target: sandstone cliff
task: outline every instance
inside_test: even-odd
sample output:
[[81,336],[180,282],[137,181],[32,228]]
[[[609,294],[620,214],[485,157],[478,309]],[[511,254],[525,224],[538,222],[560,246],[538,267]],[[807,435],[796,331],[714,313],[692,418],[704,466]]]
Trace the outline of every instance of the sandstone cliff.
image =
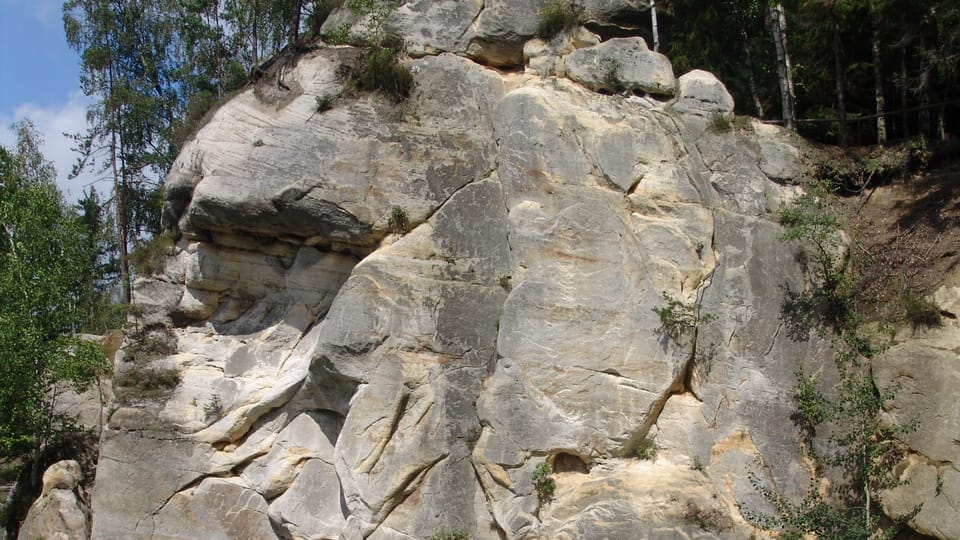
[[[740,507],[763,511],[766,504],[746,478],[748,469],[790,497],[805,493],[810,472],[797,443],[789,391],[798,357],[814,370],[828,359],[826,342],[792,340],[779,318],[783,289],[804,283],[794,246],[783,244],[773,213],[804,181],[801,143],[778,128],[751,122],[728,131],[714,128],[715,117],[732,114],[733,102],[721,83],[704,71],[675,77],[667,57],[649,51],[641,38],[601,39],[582,29],[548,42],[533,38],[540,1],[407,1],[389,20],[406,38],[417,89],[401,106],[376,95],[340,96],[331,110],[318,112],[316,98],[344,92],[337,68],[356,54],[353,47],[317,47],[283,73],[283,88],[269,81],[241,93],[219,108],[181,153],[166,184],[165,223],[180,238],[163,274],[137,283],[136,302],[144,310],[140,338],[157,352],[144,362],[118,360],[116,372],[177,370],[181,381],[167,393],[126,392],[104,431],[92,507],[94,538],[321,538],[424,539],[441,532],[464,532],[476,538],[746,538],[757,532],[742,517]],[[664,293],[711,315],[696,331],[671,336],[654,310],[665,304]],[[534,490],[533,470],[545,460],[555,469],[555,499],[542,503]],[[639,7],[632,2],[587,2],[587,15],[602,23]],[[606,92],[603,61],[616,61],[622,94]],[[939,463],[956,463],[957,445],[944,444],[925,453]],[[652,440],[658,449],[655,459],[639,460],[634,452]],[[956,469],[947,467],[941,491],[958,490]],[[942,538],[960,536],[940,519]],[[409,221],[401,231],[395,213]]]

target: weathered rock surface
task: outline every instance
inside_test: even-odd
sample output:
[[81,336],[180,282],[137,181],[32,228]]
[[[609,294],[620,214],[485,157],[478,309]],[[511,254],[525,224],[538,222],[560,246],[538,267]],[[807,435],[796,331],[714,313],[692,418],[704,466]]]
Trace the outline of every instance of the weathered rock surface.
[[[600,538],[637,537],[744,538],[753,532],[738,508],[767,508],[744,474],[748,467],[790,497],[804,493],[810,474],[788,418],[795,360],[803,355],[813,370],[826,356],[820,340],[794,341],[778,319],[784,286],[802,286],[794,247],[782,244],[772,212],[797,192],[785,180],[800,180],[804,172],[793,140],[776,127],[753,125],[720,134],[709,128],[711,114],[732,111],[730,96],[716,78],[701,72],[675,78],[667,58],[648,51],[642,39],[596,41],[579,30],[551,43],[530,43],[541,2],[412,2],[390,15],[410,43],[417,90],[399,109],[377,96],[339,97],[334,108],[319,114],[314,97],[341,93],[336,67],[356,52],[346,47],[312,51],[284,75],[288,90],[265,85],[242,93],[220,108],[184,149],[167,181],[164,221],[182,236],[164,274],[138,284],[137,295],[151,321],[172,325],[176,352],[153,360],[156,365],[179,370],[182,381],[164,402],[135,401],[115,411],[104,433],[94,499],[94,538],[427,538],[441,531],[463,531],[475,538]],[[714,315],[695,332],[671,336],[654,309],[665,305],[664,294]],[[605,57],[617,61],[624,88],[663,97],[604,95],[595,71]],[[534,468],[546,459],[558,470],[556,500],[540,502],[533,486]],[[631,2],[593,2],[592,14],[644,8]],[[652,439],[660,450],[655,461],[637,461],[635,450]],[[527,50],[528,72],[500,72],[476,63],[520,65]],[[395,207],[408,215],[409,232],[390,230]]]
[[935,538],[950,539],[960,538],[960,447],[957,441],[960,433],[960,412],[955,399],[956,390],[960,385],[960,355],[957,351],[960,329],[956,316],[960,311],[960,288],[948,286],[940,289],[933,297],[942,311],[953,316],[943,318],[944,326],[915,333],[906,330],[897,337],[902,340],[873,362],[873,376],[880,389],[897,388],[886,410],[887,422],[909,428],[902,438],[912,452],[901,466],[900,478],[906,482],[883,496],[884,508],[893,516],[905,516],[922,504],[919,512],[910,520],[911,528]]
[[18,540],[33,540],[39,538],[47,540],[86,540],[89,536],[89,511],[79,497],[76,491],[81,479],[81,470],[78,462],[71,460],[65,460],[53,464],[44,472],[42,480],[42,494],[31,506],[26,518],[21,525]]
[[[593,90],[640,92],[661,96],[672,97],[676,91],[677,83],[670,61],[662,54],[649,50],[646,43],[641,37],[632,38],[614,38],[595,46],[577,49],[566,58],[566,73],[569,78],[582,84]],[[732,98],[730,104],[732,109]]]

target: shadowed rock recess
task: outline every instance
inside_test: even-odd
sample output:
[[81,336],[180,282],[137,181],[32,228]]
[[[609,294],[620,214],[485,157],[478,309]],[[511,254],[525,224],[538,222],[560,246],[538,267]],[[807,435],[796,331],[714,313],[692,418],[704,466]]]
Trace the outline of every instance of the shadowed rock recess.
[[[635,37],[604,41],[580,28],[547,41],[534,38],[540,1],[409,1],[391,13],[389,23],[405,37],[417,88],[401,106],[377,95],[348,96],[336,72],[356,49],[319,46],[285,71],[283,89],[272,82],[242,92],[219,108],[183,150],[166,181],[165,226],[179,235],[176,252],[162,274],[136,282],[144,328],[170,326],[175,352],[156,355],[151,367],[180,371],[180,385],[163,398],[131,399],[113,414],[104,432],[92,505],[94,538],[313,539],[425,539],[442,532],[468,534],[474,538],[748,538],[754,531],[738,508],[768,509],[745,476],[748,469],[789,496],[800,497],[811,473],[800,451],[789,394],[798,357],[813,371],[828,358],[823,341],[792,342],[778,319],[783,289],[804,286],[794,247],[780,242],[774,212],[803,179],[800,143],[778,128],[755,123],[726,131],[715,128],[717,115],[731,115],[733,101],[721,83],[704,71],[675,77],[668,60]],[[712,315],[693,335],[669,336],[654,309],[664,304],[663,292]],[[586,2],[586,18],[612,26],[645,2]],[[554,464],[554,499],[540,503],[531,475],[543,460]],[[652,439],[658,449],[655,460],[639,460],[635,451]],[[390,223],[397,207],[408,217],[408,232]],[[318,113],[316,97],[337,96],[332,109]]]

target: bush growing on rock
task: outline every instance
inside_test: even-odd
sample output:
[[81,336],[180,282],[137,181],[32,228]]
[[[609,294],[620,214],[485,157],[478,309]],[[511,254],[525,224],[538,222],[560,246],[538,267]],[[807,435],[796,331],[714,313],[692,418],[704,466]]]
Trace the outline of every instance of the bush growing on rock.
[[546,460],[538,465],[535,469],[532,477],[535,490],[541,502],[546,502],[552,499],[556,488],[555,480],[552,477],[552,467]]
[[555,0],[548,0],[540,12],[540,18],[537,33],[538,37],[545,39],[551,39],[561,32],[579,25],[583,11],[583,7],[571,1]]

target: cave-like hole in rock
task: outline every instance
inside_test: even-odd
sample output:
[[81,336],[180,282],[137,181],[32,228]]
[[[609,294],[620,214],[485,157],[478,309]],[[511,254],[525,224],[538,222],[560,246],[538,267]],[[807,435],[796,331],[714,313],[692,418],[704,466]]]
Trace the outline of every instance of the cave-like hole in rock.
[[553,457],[552,464],[553,471],[557,473],[566,472],[573,472],[586,474],[589,472],[589,468],[582,458],[576,455],[564,452],[559,452]]

